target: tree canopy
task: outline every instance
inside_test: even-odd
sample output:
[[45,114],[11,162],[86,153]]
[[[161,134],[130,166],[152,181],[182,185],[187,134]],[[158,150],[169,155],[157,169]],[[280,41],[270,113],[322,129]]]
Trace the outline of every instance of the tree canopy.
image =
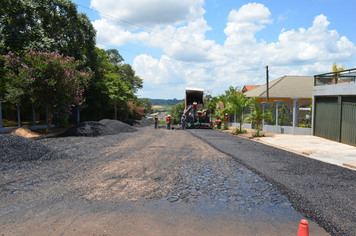
[[80,61],[75,61],[74,57],[67,57],[54,52],[51,53],[30,51],[22,56],[10,52],[3,56],[6,67],[10,70],[7,74],[5,99],[17,105],[25,98],[45,106],[47,111],[47,132],[51,125],[53,115],[58,114],[62,116],[68,117],[74,106],[81,106],[84,101],[84,90],[87,86],[91,76],[90,72],[77,71]]

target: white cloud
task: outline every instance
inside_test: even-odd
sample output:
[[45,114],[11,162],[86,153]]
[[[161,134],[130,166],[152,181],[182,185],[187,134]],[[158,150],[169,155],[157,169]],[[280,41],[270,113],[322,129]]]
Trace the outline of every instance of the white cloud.
[[263,5],[264,4],[254,3],[250,3],[242,6],[238,11],[234,10],[231,11],[228,17],[229,21],[234,22],[242,22],[259,23],[261,24],[272,23],[273,20],[269,18],[271,14],[268,8]]
[[[203,8],[204,0],[129,0],[131,1],[123,0],[91,0],[91,7],[94,8],[100,12],[103,12],[102,17],[107,19],[107,15],[135,24],[152,28],[159,26],[174,25],[180,24],[194,20],[201,17],[206,12]],[[118,24],[123,22],[118,21],[114,21]]]
[[329,64],[335,61],[342,61],[350,59],[356,55],[356,46],[344,36],[340,37],[335,30],[329,30],[328,27],[329,23],[325,15],[316,16],[312,26],[307,29],[301,28],[297,31],[293,30],[287,31],[283,31],[279,36],[279,42],[268,44],[265,49],[266,55],[270,62],[276,65],[288,65],[292,66],[300,64],[308,64],[318,62],[329,63]]
[[[269,65],[272,79],[288,74],[301,75],[312,75],[328,71],[333,61],[341,62],[352,59],[356,54],[356,46],[344,36],[340,36],[336,30],[329,29],[330,23],[324,15],[317,15],[309,28],[289,29],[281,29],[277,42],[267,43],[256,38],[256,33],[263,30],[268,30],[268,24],[272,23],[271,13],[268,8],[261,4],[255,3],[250,3],[230,12],[225,30],[226,39],[223,45],[219,45],[215,41],[206,39],[205,35],[211,28],[203,17],[203,1],[187,1],[183,0],[175,3],[179,5],[176,10],[183,15],[172,14],[170,19],[163,17],[162,19],[150,18],[149,13],[143,11],[141,7],[127,6],[125,1],[121,5],[122,13],[114,13],[122,18],[127,17],[139,25],[143,18],[134,11],[140,12],[150,19],[148,23],[156,33],[126,28],[112,20],[104,18],[93,22],[96,29],[98,42],[107,45],[123,45],[127,43],[136,43],[142,46],[161,48],[165,54],[158,58],[142,54],[135,58],[133,65],[137,75],[144,79],[144,89],[140,91],[141,97],[147,96],[158,98],[183,98],[185,87],[196,87],[213,91],[213,95],[219,95],[231,85],[236,86],[242,86],[246,84],[260,84],[265,83],[265,65]],[[163,9],[174,10],[163,1],[142,1],[142,5],[150,9],[149,2],[157,6],[158,2],[162,3]],[[99,10],[98,2],[94,0],[91,5]],[[155,14],[159,14],[162,9],[155,9]],[[103,13],[110,4],[104,4]],[[113,7],[112,11],[120,11]],[[129,5],[135,5],[133,0]],[[176,25],[184,22],[184,25]]]

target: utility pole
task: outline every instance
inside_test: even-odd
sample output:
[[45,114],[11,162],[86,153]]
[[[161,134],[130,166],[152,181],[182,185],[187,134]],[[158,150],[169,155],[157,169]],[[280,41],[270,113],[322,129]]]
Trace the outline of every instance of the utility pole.
[[268,64],[266,67],[266,88],[267,86],[266,90],[267,94],[266,101],[268,105],[269,103],[269,77]]

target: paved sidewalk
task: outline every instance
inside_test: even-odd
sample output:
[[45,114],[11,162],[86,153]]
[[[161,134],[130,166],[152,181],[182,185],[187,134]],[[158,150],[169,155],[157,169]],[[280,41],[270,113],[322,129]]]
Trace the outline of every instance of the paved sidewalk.
[[[246,134],[241,134],[237,136],[241,137],[246,138],[272,146],[289,151],[302,155],[325,162],[351,169],[356,170],[356,147],[338,142],[315,136],[309,135],[297,135],[285,134],[262,132],[266,137],[251,138],[251,132],[257,132],[252,129],[245,129],[249,132]],[[229,130],[221,132],[233,132],[231,131],[237,127],[229,127]]]

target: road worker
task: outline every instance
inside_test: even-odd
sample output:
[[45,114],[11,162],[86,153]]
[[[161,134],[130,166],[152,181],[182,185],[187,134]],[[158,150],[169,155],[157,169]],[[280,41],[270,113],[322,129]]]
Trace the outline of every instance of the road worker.
[[167,122],[167,129],[170,129],[171,127],[171,117],[172,116],[168,115],[166,120]]

